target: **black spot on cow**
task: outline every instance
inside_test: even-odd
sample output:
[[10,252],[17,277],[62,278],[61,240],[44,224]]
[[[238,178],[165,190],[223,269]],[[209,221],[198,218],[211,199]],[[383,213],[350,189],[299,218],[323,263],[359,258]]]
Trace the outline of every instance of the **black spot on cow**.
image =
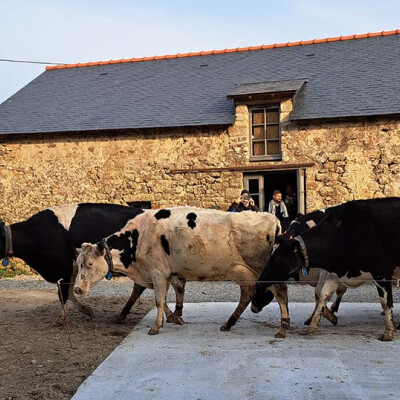
[[[123,264],[125,268],[128,268],[132,262],[136,262],[136,252],[138,241],[139,233],[135,228],[132,232],[128,231],[119,235],[113,235],[106,240],[110,248],[119,250],[121,252],[120,259]],[[131,240],[129,239],[131,236]]]
[[162,219],[166,219],[170,217],[171,213],[171,211],[170,210],[162,209],[158,211],[154,216],[157,220]]
[[136,252],[138,243],[139,233],[137,229],[134,229],[132,232],[132,238],[131,253],[132,261],[135,262],[136,262]]
[[188,226],[192,229],[194,229],[196,227],[196,223],[197,215],[195,213],[191,212],[186,217],[188,220]]
[[169,243],[165,236],[166,235],[161,235],[161,243],[164,250],[167,255],[170,255],[170,252]]

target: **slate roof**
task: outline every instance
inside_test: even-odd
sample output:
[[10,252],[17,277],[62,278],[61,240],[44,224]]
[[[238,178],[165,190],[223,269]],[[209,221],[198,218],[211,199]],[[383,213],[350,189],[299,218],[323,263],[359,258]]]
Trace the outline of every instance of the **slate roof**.
[[215,54],[155,57],[139,62],[109,62],[81,67],[61,67],[47,70],[10,98],[0,105],[0,134],[79,131],[233,124],[234,120],[234,102],[226,97],[245,84],[297,80],[307,80],[297,97],[291,118],[297,120],[394,114],[400,114],[400,29],[389,33],[348,40],[328,39],[311,42],[288,44],[224,51]]

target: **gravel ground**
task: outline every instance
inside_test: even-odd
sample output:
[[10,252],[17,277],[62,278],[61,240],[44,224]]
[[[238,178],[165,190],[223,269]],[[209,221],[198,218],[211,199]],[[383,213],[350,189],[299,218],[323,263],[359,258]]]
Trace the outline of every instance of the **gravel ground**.
[[[229,282],[190,282],[186,284],[185,298],[185,302],[215,302],[238,301],[239,295],[239,288],[236,284]],[[129,297],[134,283],[127,278],[115,278],[109,282],[104,280],[90,290],[90,296],[101,296],[106,295],[112,297]],[[56,285],[48,283],[39,278],[33,277],[24,277],[13,279],[0,279],[0,289],[25,290],[56,290]],[[367,302],[374,303],[379,301],[377,290],[373,284],[366,284],[358,288],[348,290],[343,298],[343,302]],[[289,283],[289,302],[314,302],[314,288],[307,285],[303,286],[295,283]],[[400,302],[400,288],[393,287],[394,302]],[[143,293],[142,297],[146,298],[153,299],[153,291],[147,290]],[[174,301],[174,293],[171,288],[168,295],[168,301]]]

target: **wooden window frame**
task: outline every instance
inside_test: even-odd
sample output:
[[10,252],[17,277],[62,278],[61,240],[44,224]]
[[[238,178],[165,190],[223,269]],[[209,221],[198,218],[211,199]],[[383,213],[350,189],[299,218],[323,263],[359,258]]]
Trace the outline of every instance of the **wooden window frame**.
[[[250,144],[250,161],[276,161],[282,159],[281,142],[281,135],[280,112],[280,102],[275,104],[266,104],[258,106],[253,106],[249,107],[249,116],[250,120],[249,122],[250,130],[249,134]],[[266,133],[266,126],[278,126],[278,139],[267,139],[266,136],[264,140],[266,152],[268,148],[267,145],[268,141],[278,141],[279,152],[278,154],[270,155],[266,154],[262,155],[253,155],[253,126],[259,125],[261,124],[253,124],[253,111],[259,111],[264,110],[264,130]],[[278,123],[267,123],[265,115],[267,109],[272,110],[272,109],[277,110],[278,116]]]

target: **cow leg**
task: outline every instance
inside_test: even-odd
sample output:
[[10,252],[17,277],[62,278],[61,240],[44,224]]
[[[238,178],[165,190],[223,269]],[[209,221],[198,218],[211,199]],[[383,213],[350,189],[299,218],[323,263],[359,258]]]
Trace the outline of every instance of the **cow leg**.
[[321,291],[322,288],[327,276],[325,271],[321,270],[321,271],[318,278],[318,282],[315,289],[315,305],[313,313],[310,316],[304,323],[304,325],[310,325],[313,318],[317,310],[320,299]]
[[182,317],[183,302],[186,280],[175,275],[172,275],[171,280],[171,284],[175,291],[176,296],[176,300],[175,311],[169,314],[166,319],[168,323],[173,323],[181,325],[185,324]]
[[272,285],[269,289],[274,295],[278,303],[280,308],[281,318],[281,326],[279,330],[275,335],[276,338],[285,338],[287,330],[290,329],[290,320],[288,306],[288,302],[287,285],[282,283],[280,284]]
[[327,277],[327,278],[322,286],[319,298],[315,312],[310,325],[307,331],[307,334],[315,333],[318,329],[318,328],[323,312],[326,317],[335,325],[334,320],[331,320],[332,316],[324,310],[328,310],[326,306],[327,303],[331,297],[333,293],[337,290],[338,284],[338,279],[331,277]]
[[[329,280],[336,279],[331,276],[329,272],[322,270],[321,271],[318,278],[318,282],[316,286],[315,293],[315,299],[316,301],[314,310],[310,317],[304,322],[304,325],[310,325],[315,317],[317,312],[320,312],[321,293],[326,281]],[[323,316],[335,326],[337,325],[337,318],[331,310],[330,310],[325,306],[322,308]],[[328,299],[327,301],[329,301],[329,297]]]
[[175,308],[174,315],[181,317],[182,315],[183,306],[183,302],[185,290],[186,280],[183,278],[176,276],[174,276],[171,281],[171,285],[174,287],[176,294],[176,303]]
[[166,277],[162,275],[158,275],[153,278],[153,283],[155,296],[155,300],[157,309],[157,316],[155,322],[151,328],[148,333],[150,335],[154,335],[159,333],[159,329],[163,326],[163,315],[165,310],[167,289],[168,289],[168,285]]
[[330,306],[330,310],[333,314],[334,313],[338,312],[341,301],[343,296],[347,290],[347,287],[341,283],[340,282],[336,291],[336,298],[331,307]]
[[[229,331],[235,324],[249,304],[250,304],[251,300],[255,294],[255,285],[257,278],[253,272],[244,265],[236,265],[231,271],[230,275],[233,280],[240,285],[240,298],[239,303],[237,307],[226,323],[223,324],[220,329],[222,331]],[[243,284],[243,282],[247,282],[247,284]]]
[[133,289],[131,294],[130,297],[120,313],[120,314],[117,315],[116,320],[117,323],[121,323],[125,321],[133,306],[140,296],[144,291],[146,288],[136,283],[134,283]]
[[230,317],[227,322],[222,325],[220,329],[222,331],[230,331],[231,327],[235,325],[242,314],[250,303],[255,293],[255,285],[240,285],[240,298],[239,303],[233,314]]
[[392,341],[394,333],[396,329],[394,324],[393,317],[392,306],[393,308],[393,301],[392,292],[391,279],[387,280],[375,281],[380,299],[381,305],[385,313],[384,333],[378,337],[378,340],[385,341]]
[[315,295],[315,304],[314,309],[312,313],[309,317],[304,323],[304,325],[310,325],[313,318],[317,310],[319,302],[320,297],[319,294],[318,295],[316,290]]

